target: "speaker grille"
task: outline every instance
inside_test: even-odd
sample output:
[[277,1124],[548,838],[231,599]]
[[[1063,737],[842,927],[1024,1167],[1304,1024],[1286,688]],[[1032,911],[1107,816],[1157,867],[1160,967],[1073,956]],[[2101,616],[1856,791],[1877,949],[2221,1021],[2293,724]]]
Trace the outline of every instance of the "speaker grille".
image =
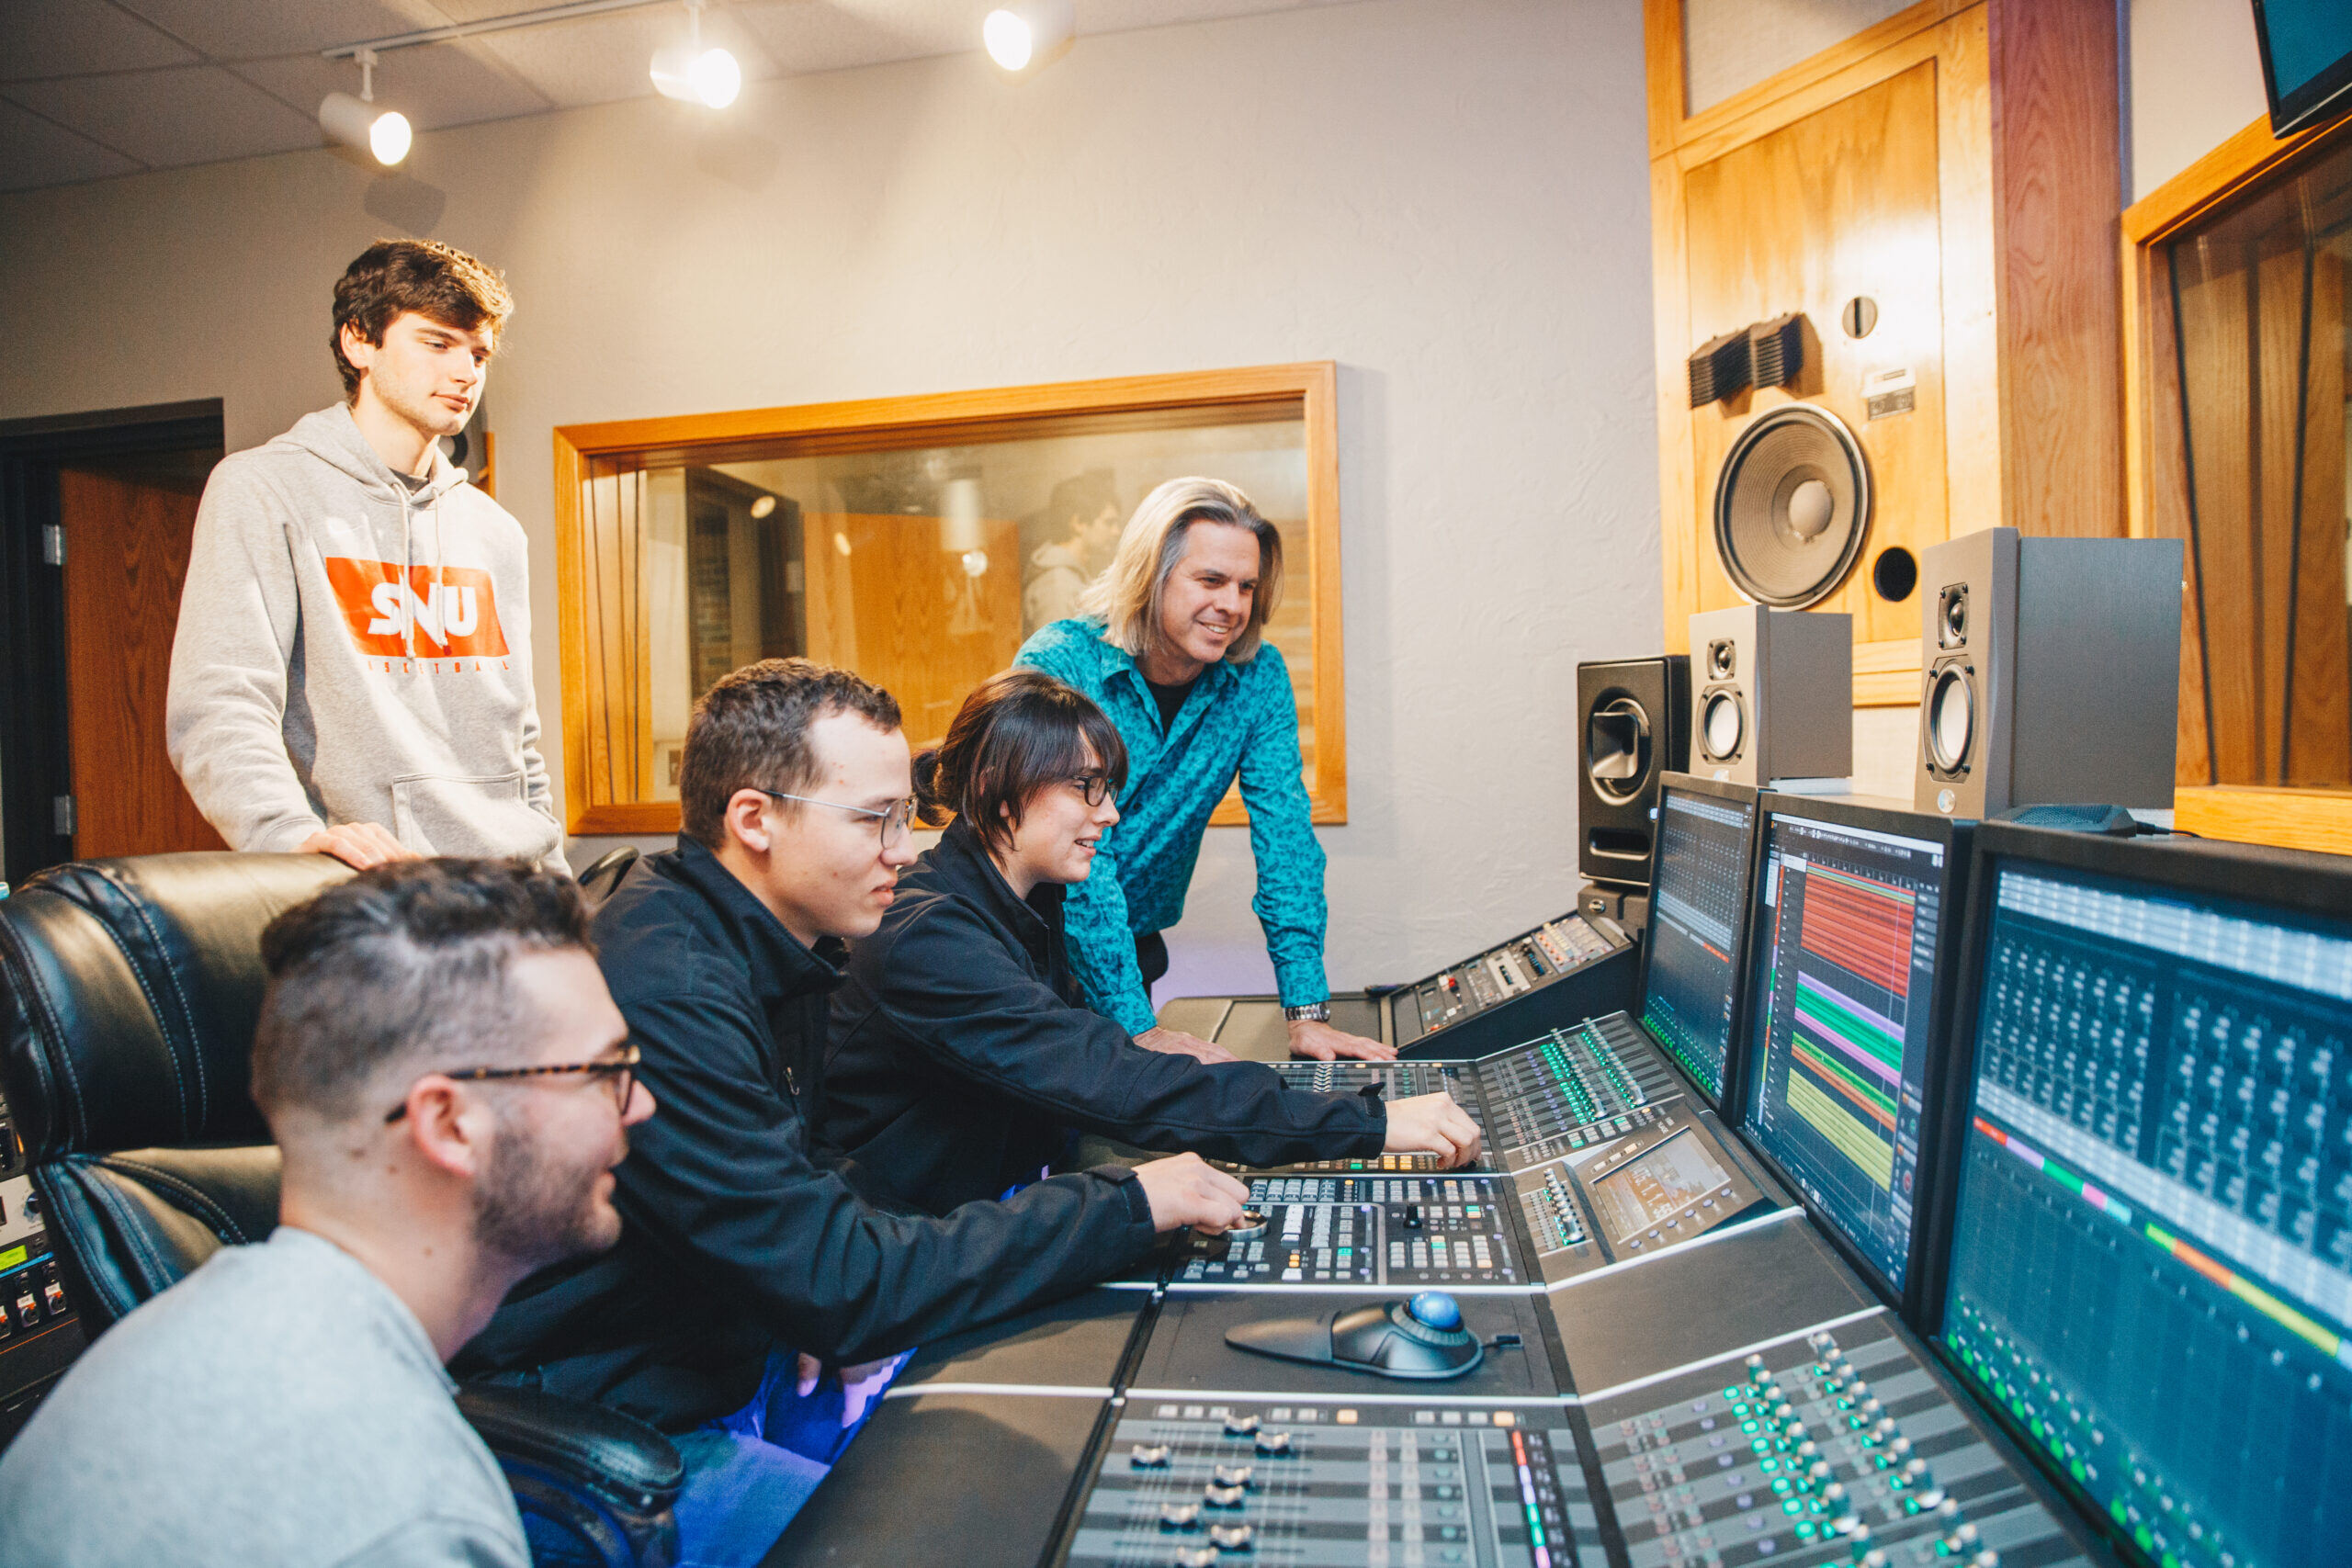
[[1834,592],[1860,554],[1871,515],[1871,490],[1866,459],[1849,429],[1832,414],[1808,404],[1792,403],[1761,415],[1742,432],[1724,461],[1715,491],[1714,519],[1717,551],[1726,573],[1744,594],[1758,604],[1780,608],[1804,608]]

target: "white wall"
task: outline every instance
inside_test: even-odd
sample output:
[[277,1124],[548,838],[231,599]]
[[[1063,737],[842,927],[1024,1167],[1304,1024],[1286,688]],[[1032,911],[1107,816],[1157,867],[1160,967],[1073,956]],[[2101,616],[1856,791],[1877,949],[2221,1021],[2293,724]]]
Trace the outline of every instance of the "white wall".
[[2267,107],[2250,0],[2123,0],[2128,66],[2125,95],[2126,201],[2137,201],[2255,119],[2267,117]]
[[[503,499],[531,532],[540,707],[558,730],[549,428],[565,423],[1323,357],[1340,361],[1351,822],[1328,831],[1333,983],[1401,979],[1571,903],[1574,888],[1573,666],[1582,659],[1652,651],[1661,643],[1640,11],[1630,0],[1377,0],[1087,39],[1034,82],[1005,83],[976,54],[757,85],[724,117],[648,100],[423,136],[407,178],[380,181],[329,152],[289,155],[0,198],[0,418],[220,396],[232,448],[262,440],[335,393],[325,348],[328,288],[345,262],[379,231],[430,231],[505,267],[521,306],[490,389]],[[1175,947],[1181,989],[1267,985],[1244,835],[1214,829]]]

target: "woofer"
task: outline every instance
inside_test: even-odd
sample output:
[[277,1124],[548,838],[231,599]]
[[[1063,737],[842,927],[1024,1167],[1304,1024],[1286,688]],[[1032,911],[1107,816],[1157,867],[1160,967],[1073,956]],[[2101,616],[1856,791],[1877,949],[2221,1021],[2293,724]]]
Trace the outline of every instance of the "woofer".
[[1939,775],[1952,778],[1965,772],[1970,764],[1977,721],[1972,669],[1957,662],[1939,670],[1934,679],[1924,720],[1927,733],[1927,748],[1931,763]]
[[1747,721],[1745,704],[1737,689],[1727,689],[1707,693],[1702,699],[1699,742],[1702,755],[1712,762],[1726,762],[1740,755],[1747,736]]
[[1846,425],[1828,412],[1802,402],[1773,409],[1750,423],[1733,444],[1719,473],[1714,500],[1714,537],[1722,565],[1742,592],[1756,603],[1781,608],[1801,608],[1818,602],[1838,588],[1860,554],[1871,517],[1871,493],[1865,455]]

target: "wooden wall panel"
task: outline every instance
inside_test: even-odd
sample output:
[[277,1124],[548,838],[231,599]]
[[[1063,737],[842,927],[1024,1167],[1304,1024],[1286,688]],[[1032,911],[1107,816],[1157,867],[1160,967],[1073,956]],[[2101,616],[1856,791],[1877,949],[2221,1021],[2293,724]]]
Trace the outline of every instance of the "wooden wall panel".
[[190,798],[168,759],[164,737],[169,663],[201,485],[116,472],[67,469],[60,473],[60,514],[67,542],[64,573],[69,731],[76,815],[74,852],[78,859],[227,848]]
[[2309,296],[2310,345],[2303,446],[2300,457],[2303,479],[2292,581],[2292,683],[2288,724],[2292,741],[2281,769],[2288,784],[2352,784],[2352,629],[2347,628],[2346,552],[2346,279],[2342,259],[2324,250],[2313,256]]

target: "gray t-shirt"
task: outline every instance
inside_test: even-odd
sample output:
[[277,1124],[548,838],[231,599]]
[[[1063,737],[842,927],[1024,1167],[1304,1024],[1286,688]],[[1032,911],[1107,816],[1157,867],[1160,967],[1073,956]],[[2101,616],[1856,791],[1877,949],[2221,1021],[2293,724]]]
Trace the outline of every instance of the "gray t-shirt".
[[526,1568],[530,1558],[511,1493],[492,1455],[455,1408],[450,1382],[420,1323],[398,1297],[350,1255],[314,1234],[280,1226],[265,1244],[229,1248],[102,1336],[60,1382],[0,1460],[0,1568],[21,1564],[254,1568],[449,1564]]

